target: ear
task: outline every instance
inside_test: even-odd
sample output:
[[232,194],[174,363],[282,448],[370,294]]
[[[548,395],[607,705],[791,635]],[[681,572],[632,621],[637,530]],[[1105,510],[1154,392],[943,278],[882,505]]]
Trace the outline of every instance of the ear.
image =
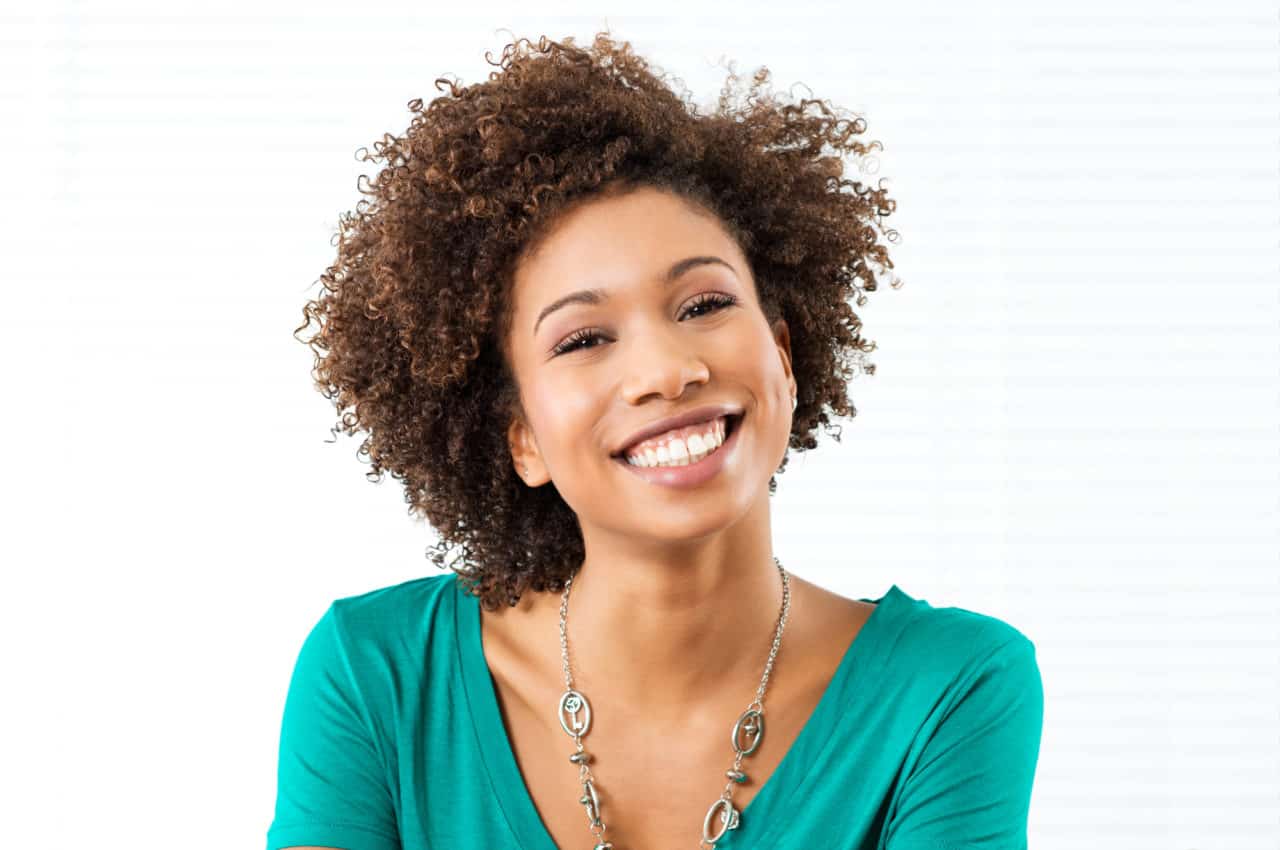
[[790,387],[791,395],[797,394],[797,384],[793,372],[789,328],[785,320],[780,318],[773,323],[772,328],[776,346]]
[[508,441],[517,476],[531,487],[539,486],[546,481],[545,470],[537,444],[532,431],[522,415],[516,415],[512,420],[507,430]]

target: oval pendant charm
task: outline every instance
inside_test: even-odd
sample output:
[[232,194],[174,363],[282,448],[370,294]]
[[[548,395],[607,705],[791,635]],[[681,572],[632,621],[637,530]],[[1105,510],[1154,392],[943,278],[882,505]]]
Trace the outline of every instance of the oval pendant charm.
[[591,826],[597,827],[602,825],[599,808],[599,800],[592,781],[588,778],[583,784],[585,793],[580,799],[580,803],[584,805]]
[[[584,695],[577,691],[572,689],[565,692],[560,699],[558,709],[560,723],[565,732],[572,737],[583,735],[589,730],[591,719],[591,709]],[[579,710],[583,712],[583,718],[578,717]]]
[[[704,819],[703,832],[703,840],[708,843],[715,844],[728,830],[739,828],[739,814],[730,801],[722,797],[713,802]],[[711,833],[713,819],[718,809],[723,809],[717,819],[720,830],[713,835]]]
[[[760,744],[764,730],[764,718],[762,712],[756,709],[747,709],[740,717],[733,727],[731,741],[735,752],[745,756],[753,753]],[[750,742],[745,748],[740,744],[740,736],[743,731],[747,732]]]

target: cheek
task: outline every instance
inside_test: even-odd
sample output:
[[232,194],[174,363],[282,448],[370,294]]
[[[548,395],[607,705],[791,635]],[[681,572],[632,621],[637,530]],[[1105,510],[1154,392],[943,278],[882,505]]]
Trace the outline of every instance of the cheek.
[[539,441],[539,448],[545,455],[554,456],[562,451],[570,453],[588,439],[597,399],[597,389],[580,380],[545,381],[528,388],[526,395],[527,411]]
[[733,350],[735,363],[741,363],[741,368],[750,370],[749,375],[744,376],[761,392],[777,391],[777,385],[785,384],[785,374],[777,347],[771,335],[765,330],[756,329],[753,333],[742,335]]

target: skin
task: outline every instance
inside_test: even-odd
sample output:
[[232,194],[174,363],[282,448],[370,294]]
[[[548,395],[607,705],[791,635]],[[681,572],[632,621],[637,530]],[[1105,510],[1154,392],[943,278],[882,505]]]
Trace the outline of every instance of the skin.
[[[583,745],[595,756],[593,771],[616,804],[604,806],[609,839],[635,846],[671,846],[695,838],[733,760],[727,732],[756,693],[782,601],[782,580],[772,559],[768,482],[786,452],[795,388],[787,325],[782,319],[770,327],[757,299],[748,262],[727,230],[703,208],[659,189],[644,187],[622,196],[596,199],[568,214],[536,252],[523,260],[514,276],[514,316],[504,352],[517,379],[521,408],[507,429],[513,464],[529,487],[553,484],[580,520],[586,556],[572,586],[567,630],[575,685],[589,697],[595,718]],[[484,647],[517,761],[543,821],[560,847],[586,839],[577,770],[566,761],[573,743],[559,726],[554,707],[565,687],[558,639],[560,594],[527,592],[516,606],[481,614]],[[742,811],[776,767],[814,709],[847,648],[875,606],[835,595],[791,573],[791,611],[765,697],[767,727],[760,749],[742,763],[752,780],[734,792],[734,804]],[[676,489],[648,483],[609,457],[641,426],[697,405],[731,402],[745,410],[738,446],[718,475],[695,489]],[[570,304],[535,324],[543,308],[571,291],[601,286],[610,296],[598,304]],[[662,274],[675,262],[691,256],[716,256],[728,263],[695,266],[666,287]],[[552,348],[582,328],[600,333],[571,352],[553,356]],[[723,308],[710,302],[687,313],[701,293],[734,295],[738,303]]]
[[[787,323],[770,328],[756,298],[749,263],[716,218],[685,201],[657,189],[643,188],[621,197],[598,200],[573,212],[515,273],[514,316],[507,345],[523,408],[507,430],[513,459],[529,487],[553,484],[580,520],[586,555],[571,592],[570,642],[581,670],[614,670],[620,696],[660,720],[700,715],[707,688],[759,679],[761,658],[741,650],[773,634],[781,600],[781,579],[773,563],[767,483],[786,451],[794,388]],[[678,489],[649,484],[609,457],[638,428],[701,403],[732,402],[745,410],[737,449],[717,476],[695,489]],[[533,332],[538,312],[562,295],[593,285],[613,294],[600,305],[572,304],[553,313]],[[689,270],[667,289],[660,276],[673,262],[692,256],[719,256],[733,268],[706,264]],[[550,349],[578,329],[599,328],[604,336],[575,351],[552,358]],[[681,315],[696,295],[711,292],[733,295],[737,305]],[[553,606],[558,635],[559,594],[529,594],[539,614]]]

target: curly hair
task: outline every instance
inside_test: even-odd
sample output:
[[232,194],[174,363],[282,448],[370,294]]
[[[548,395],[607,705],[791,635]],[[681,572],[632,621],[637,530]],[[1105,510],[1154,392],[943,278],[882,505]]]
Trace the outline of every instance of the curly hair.
[[403,481],[410,514],[426,518],[441,537],[426,553],[437,567],[450,569],[487,610],[518,603],[525,591],[561,590],[585,556],[580,524],[553,484],[529,489],[513,470],[505,427],[520,405],[506,346],[515,267],[575,205],[642,185],[663,188],[716,214],[751,264],[758,299],[769,321],[787,320],[799,397],[787,449],[815,449],[818,425],[840,438],[828,415],[856,416],[847,388],[855,368],[875,374],[850,297],[861,307],[876,286],[877,272],[894,267],[876,234],[896,243],[897,232],[880,224],[897,206],[878,188],[845,178],[845,154],[865,155],[882,145],[855,140],[867,127],[861,116],[850,120],[821,99],[786,103],[764,88],[771,75],[763,66],[754,75],[744,106],[732,97],[739,79],[732,69],[711,115],[668,87],[665,76],[605,31],[586,49],[564,41],[518,39],[507,45],[488,80],[464,87],[441,77],[434,84],[448,96],[407,103],[414,115],[404,136],[385,135],[357,158],[387,163],[372,181],[361,174],[355,213],[343,213],[336,235],[337,259],[319,279],[325,291],[304,306],[302,330],[315,319],[321,327],[307,342],[316,356],[312,377],[340,415],[330,433],[367,431],[356,456],[371,465],[368,480],[381,481],[384,471]]

